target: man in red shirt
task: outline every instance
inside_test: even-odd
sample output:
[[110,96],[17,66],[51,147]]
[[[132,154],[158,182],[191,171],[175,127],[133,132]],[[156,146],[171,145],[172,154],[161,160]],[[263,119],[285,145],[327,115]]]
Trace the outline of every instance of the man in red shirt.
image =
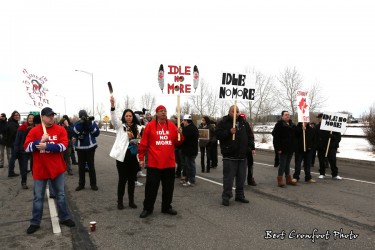
[[51,108],[47,107],[41,111],[41,118],[47,132],[43,132],[43,128],[42,124],[38,125],[31,129],[26,138],[24,146],[26,152],[32,152],[33,162],[34,196],[33,202],[32,217],[27,233],[31,234],[35,232],[39,229],[43,213],[43,209],[44,197],[47,182],[50,178],[52,187],[55,193],[57,207],[59,214],[60,223],[69,227],[73,227],[76,225],[72,220],[67,208],[64,190],[64,173],[66,169],[63,153],[65,151],[68,144],[68,137],[66,131],[63,127],[59,126],[54,123],[54,115],[57,115]]
[[[146,149],[148,152],[148,161],[146,182],[145,191],[145,196],[143,212],[141,213],[140,218],[144,218],[153,213],[154,205],[157,195],[160,182],[162,183],[162,213],[173,215],[177,215],[177,211],[173,209],[171,205],[173,196],[175,175],[175,169],[176,163],[174,150],[176,146],[181,145],[184,139],[181,128],[177,129],[176,125],[167,119],[167,112],[164,106],[161,105],[156,108],[156,119],[149,122],[146,127],[142,136],[138,149],[138,154],[140,166],[144,168],[144,160]],[[180,140],[178,140],[178,134],[180,134]]]

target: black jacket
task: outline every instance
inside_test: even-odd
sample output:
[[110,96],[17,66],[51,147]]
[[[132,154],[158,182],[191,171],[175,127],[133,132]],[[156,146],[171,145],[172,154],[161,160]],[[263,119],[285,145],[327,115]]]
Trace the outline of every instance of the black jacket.
[[315,128],[316,132],[317,142],[317,149],[320,150],[326,150],[327,148],[329,138],[331,138],[330,144],[329,148],[336,148],[336,150],[339,146],[339,142],[341,141],[341,133],[336,132],[332,132],[332,134],[329,133],[331,133],[330,131],[322,130],[320,128],[321,124],[319,123]]
[[19,125],[18,121],[14,120],[15,119],[10,118],[6,127],[6,135],[5,142],[6,146],[13,146],[16,138],[17,131],[19,127]]
[[243,159],[247,158],[247,154],[249,150],[252,146],[254,142],[251,138],[250,133],[250,128],[248,124],[241,116],[236,119],[236,126],[237,130],[235,136],[235,140],[232,140],[232,135],[230,131],[233,126],[233,119],[228,116],[224,116],[218,124],[216,128],[215,134],[220,143],[221,152],[224,158],[239,159]]
[[0,120],[0,145],[5,145],[6,130],[7,122],[6,120]]
[[283,152],[281,153],[293,153],[295,150],[296,145],[295,126],[291,120],[289,123],[289,125],[282,120],[279,120],[276,124],[272,132],[274,148],[276,152],[281,151]]
[[[315,148],[316,142],[315,130],[308,124],[306,124],[305,136],[305,140],[306,150],[312,150]],[[304,150],[304,143],[303,134],[302,123],[298,123],[296,127],[295,128],[295,132],[297,141],[296,148],[296,152],[303,152]]]
[[197,156],[198,152],[198,145],[199,133],[198,128],[193,124],[195,123],[191,123],[187,126],[182,128],[184,139],[183,143],[181,147],[182,151],[183,154],[190,157],[193,156]]

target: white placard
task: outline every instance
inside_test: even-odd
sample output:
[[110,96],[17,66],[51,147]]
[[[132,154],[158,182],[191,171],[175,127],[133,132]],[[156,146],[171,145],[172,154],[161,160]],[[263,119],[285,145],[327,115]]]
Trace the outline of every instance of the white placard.
[[322,130],[337,132],[342,133],[346,131],[346,129],[348,118],[348,114],[326,112],[325,112],[324,111],[323,115],[320,128]]

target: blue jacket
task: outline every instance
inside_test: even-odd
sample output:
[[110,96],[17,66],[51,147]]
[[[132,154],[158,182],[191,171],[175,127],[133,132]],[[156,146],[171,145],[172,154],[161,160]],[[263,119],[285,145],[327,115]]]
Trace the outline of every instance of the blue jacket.
[[96,137],[99,136],[100,132],[99,128],[95,121],[91,121],[83,122],[81,120],[76,122],[73,126],[73,136],[76,138],[75,147],[78,150],[94,150],[97,146]]

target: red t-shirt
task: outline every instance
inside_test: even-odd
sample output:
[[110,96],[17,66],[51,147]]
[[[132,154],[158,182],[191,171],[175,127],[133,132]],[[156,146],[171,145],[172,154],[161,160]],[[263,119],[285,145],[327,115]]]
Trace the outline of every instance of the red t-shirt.
[[66,130],[61,126],[54,124],[52,126],[46,129],[49,139],[45,142],[47,142],[47,149],[39,151],[35,146],[39,143],[41,139],[43,134],[43,130],[42,125],[38,125],[30,130],[27,136],[25,141],[24,146],[26,152],[32,152],[33,162],[33,179],[38,180],[53,179],[66,171],[66,165],[64,159],[64,152],[68,144],[68,138]]
[[171,168],[175,168],[176,164],[175,159],[175,155],[174,151],[175,147],[181,145],[184,139],[183,134],[178,142],[178,134],[176,125],[169,121],[162,123],[157,122],[156,120],[153,120],[147,124],[147,125],[142,136],[138,149],[138,154],[139,160],[143,161],[147,149],[148,151],[148,167],[156,168],[160,169]]

